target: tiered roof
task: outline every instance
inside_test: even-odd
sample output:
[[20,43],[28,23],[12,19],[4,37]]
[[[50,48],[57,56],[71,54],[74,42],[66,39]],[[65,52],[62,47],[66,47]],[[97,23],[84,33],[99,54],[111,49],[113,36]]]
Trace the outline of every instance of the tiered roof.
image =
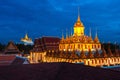
[[4,53],[5,54],[20,54],[20,52],[16,45],[15,46],[14,42],[10,41],[6,47]]

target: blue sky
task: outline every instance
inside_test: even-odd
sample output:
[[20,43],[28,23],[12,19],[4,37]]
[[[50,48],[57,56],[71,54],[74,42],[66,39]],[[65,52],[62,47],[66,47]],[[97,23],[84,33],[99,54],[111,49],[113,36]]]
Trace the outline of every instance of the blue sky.
[[36,38],[43,36],[56,36],[61,37],[62,31],[63,29],[64,35],[67,28],[69,30],[74,27],[73,26],[77,19],[78,13],[78,5],[80,8],[80,14],[81,20],[83,23],[85,27],[85,34],[87,35],[89,34],[89,30],[91,27],[92,31],[92,35],[94,39],[96,28],[97,28],[98,35],[101,42],[119,42],[120,44],[120,4],[119,6],[120,0],[0,0],[0,42],[6,43],[7,42],[11,40],[12,40],[15,42],[20,42],[20,38],[24,37],[25,33],[28,33],[30,37],[34,40]]

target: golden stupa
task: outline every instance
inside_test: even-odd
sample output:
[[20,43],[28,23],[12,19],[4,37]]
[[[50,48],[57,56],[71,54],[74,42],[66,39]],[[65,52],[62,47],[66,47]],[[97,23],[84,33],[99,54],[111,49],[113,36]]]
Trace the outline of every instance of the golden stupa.
[[21,40],[22,42],[30,44],[33,43],[32,39],[28,37],[28,36],[27,32],[24,38],[21,38]]
[[79,10],[78,12],[78,17],[76,22],[75,23],[73,28],[74,32],[73,34],[71,33],[72,34],[68,36],[67,32],[66,34],[66,38],[65,39],[62,33],[62,38],[59,45],[59,50],[62,51],[75,51],[73,50],[78,51],[83,51],[81,50],[86,51],[92,50],[91,51],[101,50],[101,44],[97,35],[97,32],[95,37],[96,38],[92,39],[91,30],[90,28],[90,35],[88,36],[84,34],[84,30],[85,28],[83,24],[80,19]]

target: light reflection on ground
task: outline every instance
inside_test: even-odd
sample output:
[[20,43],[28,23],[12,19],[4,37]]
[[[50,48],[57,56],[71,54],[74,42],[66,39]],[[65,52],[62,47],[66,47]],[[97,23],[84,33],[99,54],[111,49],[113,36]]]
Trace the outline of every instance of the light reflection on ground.
[[113,66],[105,66],[101,68],[104,68],[113,70],[120,71],[120,65],[117,65]]

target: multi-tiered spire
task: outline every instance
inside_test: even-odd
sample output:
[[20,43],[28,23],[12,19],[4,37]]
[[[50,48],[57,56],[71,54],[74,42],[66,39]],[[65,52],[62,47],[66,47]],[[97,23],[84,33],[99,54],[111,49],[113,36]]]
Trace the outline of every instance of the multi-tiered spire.
[[92,43],[93,41],[91,32],[91,28],[90,27],[89,38],[89,42]]
[[[66,31],[66,38],[63,37],[63,33],[62,36],[62,38],[60,42],[60,47],[59,47],[61,51],[63,48],[64,47],[65,52],[68,48],[70,51],[73,51],[73,48],[75,47],[75,50],[81,51],[83,47],[83,51],[88,51],[88,49],[92,49],[90,50],[93,51],[97,49],[100,50],[101,49],[101,45],[98,38],[97,33],[96,31],[96,35],[94,41],[92,38],[91,30],[90,28],[89,36],[85,35],[84,32],[84,28],[85,28],[83,24],[80,19],[80,18],[79,7],[78,10],[78,15],[77,22],[76,20],[74,27],[74,31],[72,35],[72,28],[69,32],[69,34],[67,30]],[[61,42],[65,41],[64,42],[64,43]],[[72,45],[76,45],[74,46]],[[78,46],[79,45],[81,46]]]
[[84,34],[84,28],[83,24],[80,19],[79,7],[78,10],[78,18],[75,24],[74,25],[74,35],[81,36],[85,35]]
[[99,43],[98,35],[97,34],[97,29],[96,31],[96,35],[94,41],[95,43]]
[[33,44],[33,43],[32,39],[28,37],[27,32],[24,38],[21,38],[21,41],[28,44],[29,42],[29,44]]
[[64,43],[64,35],[62,30],[62,36],[61,43]]
[[80,15],[79,8],[78,9],[78,17],[76,22],[74,26],[75,27],[84,27],[83,24],[80,19]]
[[28,39],[28,36],[26,32],[25,39]]
[[80,17],[79,6],[78,8],[78,17],[77,22],[81,22]]

